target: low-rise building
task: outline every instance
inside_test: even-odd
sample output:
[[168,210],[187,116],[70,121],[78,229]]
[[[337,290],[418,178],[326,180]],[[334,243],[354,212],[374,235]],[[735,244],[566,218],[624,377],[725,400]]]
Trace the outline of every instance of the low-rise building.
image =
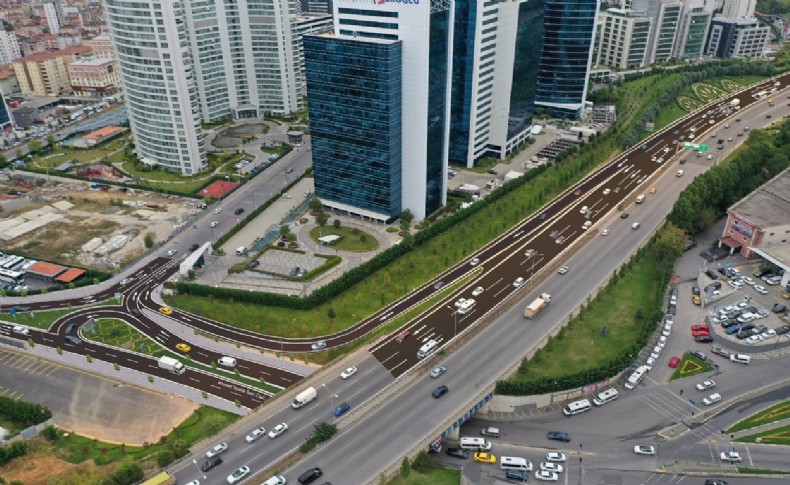
[[762,26],[756,19],[730,19],[716,16],[712,21],[708,37],[706,51],[708,55],[724,58],[748,58],[761,56],[769,39],[771,28],[766,26]]
[[84,46],[74,46],[66,49],[50,52],[39,53],[17,59],[12,63],[22,92],[40,96],[45,96],[65,94],[71,94],[72,88],[68,73],[68,64],[79,59],[90,55],[90,47]]
[[113,59],[109,58],[91,58],[72,62],[68,66],[68,75],[70,79],[72,89],[75,95],[103,97],[113,94],[120,88],[120,80],[117,68]]

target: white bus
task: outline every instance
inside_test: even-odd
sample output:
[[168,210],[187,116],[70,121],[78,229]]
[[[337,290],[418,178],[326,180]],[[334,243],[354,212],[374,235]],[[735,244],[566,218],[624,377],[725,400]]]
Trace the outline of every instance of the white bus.
[[581,400],[572,402],[567,405],[563,408],[563,412],[566,416],[570,416],[582,413],[591,410],[591,405],[588,399],[583,399]]
[[514,470],[531,471],[533,467],[531,463],[524,458],[516,457],[502,456],[500,460],[500,468],[504,470]]
[[470,298],[463,301],[458,307],[458,313],[461,314],[465,314],[472,310],[476,304],[475,300]]
[[633,390],[641,381],[647,373],[649,371],[649,367],[643,365],[636,369],[625,384],[625,387],[630,390]]
[[462,449],[470,450],[483,451],[487,451],[491,449],[491,443],[487,440],[483,438],[477,437],[462,437],[459,444]]
[[438,342],[434,340],[430,340],[422,346],[419,350],[417,354],[418,358],[423,359],[434,351],[438,346]]
[[610,388],[600,393],[593,399],[593,403],[597,406],[601,406],[618,398],[618,392],[615,388]]

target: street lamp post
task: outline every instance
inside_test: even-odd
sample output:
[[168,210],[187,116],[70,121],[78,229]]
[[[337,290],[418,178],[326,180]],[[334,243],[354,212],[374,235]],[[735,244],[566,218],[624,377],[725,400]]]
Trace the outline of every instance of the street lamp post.
[[193,463],[196,467],[200,476],[201,474],[203,479],[203,480],[207,480],[207,477],[203,474],[202,473],[202,471],[198,465],[196,459],[192,459]]

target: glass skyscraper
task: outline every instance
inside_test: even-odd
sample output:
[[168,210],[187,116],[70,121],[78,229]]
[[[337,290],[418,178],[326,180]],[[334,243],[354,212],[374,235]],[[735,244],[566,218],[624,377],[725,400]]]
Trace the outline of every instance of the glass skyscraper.
[[558,116],[578,116],[584,105],[586,95],[588,74],[591,65],[599,0],[545,0],[543,41],[538,76],[536,104]]
[[315,180],[315,193],[322,201],[335,203],[335,207],[363,216],[390,221],[401,215],[401,172],[402,160],[401,145],[402,61],[401,42],[396,40],[356,39],[343,36],[320,35],[303,37]]

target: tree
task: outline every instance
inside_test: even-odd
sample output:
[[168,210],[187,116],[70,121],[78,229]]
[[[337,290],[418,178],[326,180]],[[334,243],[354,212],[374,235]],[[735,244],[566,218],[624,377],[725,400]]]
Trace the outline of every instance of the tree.
[[340,220],[336,218],[333,222],[333,225],[335,229],[340,229],[341,225],[341,221]]
[[411,223],[413,222],[414,216],[408,208],[401,213],[400,224],[402,232],[408,232],[410,228]]
[[279,233],[282,238],[287,240],[290,236],[291,234],[291,230],[289,226],[287,225],[282,225],[280,228]]
[[153,233],[147,233],[144,238],[144,243],[146,248],[152,248],[154,244],[154,240]]
[[321,229],[320,234],[322,234],[322,230],[326,225],[329,219],[329,215],[322,211],[316,217],[316,221],[319,226]]
[[656,246],[660,257],[670,256],[674,258],[678,257],[683,254],[685,248],[687,235],[682,229],[675,225],[668,222],[659,232],[656,241]]
[[312,197],[309,203],[309,207],[312,212],[317,212],[321,211],[323,206],[322,205],[321,201],[317,198],[316,197]]
[[43,147],[40,141],[34,139],[34,140],[30,141],[27,146],[30,154],[34,154],[40,151]]
[[54,148],[56,143],[56,141],[54,135],[50,133],[46,138],[47,145],[52,148]]

